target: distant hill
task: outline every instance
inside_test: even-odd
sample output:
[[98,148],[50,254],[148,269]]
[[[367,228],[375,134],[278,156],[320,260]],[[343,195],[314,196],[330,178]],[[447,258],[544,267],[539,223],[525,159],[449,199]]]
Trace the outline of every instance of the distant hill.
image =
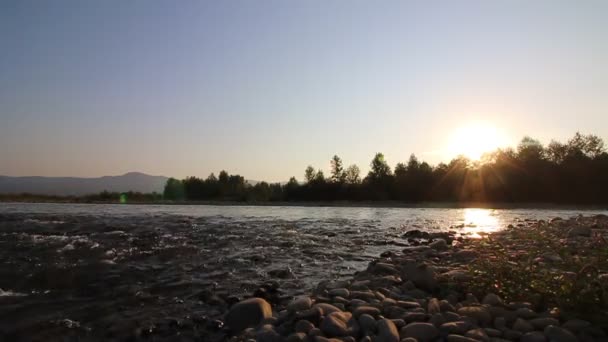
[[137,172],[130,172],[123,175],[117,176],[105,176],[97,178],[53,177],[18,177],[0,176],[0,193],[7,194],[29,193],[33,194],[50,195],[83,195],[99,193],[103,191],[116,192],[125,192],[130,191],[146,193],[156,192],[161,193],[168,178],[163,176],[153,176]]

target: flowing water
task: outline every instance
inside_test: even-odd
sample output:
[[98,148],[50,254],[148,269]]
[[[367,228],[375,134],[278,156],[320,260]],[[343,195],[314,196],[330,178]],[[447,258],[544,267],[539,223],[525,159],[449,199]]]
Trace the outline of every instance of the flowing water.
[[467,236],[475,237],[505,228],[508,224],[524,224],[536,220],[579,215],[608,214],[608,211],[592,211],[513,209],[504,210],[480,209],[326,207],[151,205],[41,204],[1,203],[0,208],[0,336],[26,340],[64,338],[68,336],[98,336],[100,330],[118,336],[126,321],[143,327],[166,317],[219,316],[233,298],[241,298],[253,292],[266,282],[275,281],[286,297],[305,292],[321,280],[340,279],[366,267],[369,261],[385,251],[398,251],[409,244],[402,234],[413,229],[432,232],[454,231]]

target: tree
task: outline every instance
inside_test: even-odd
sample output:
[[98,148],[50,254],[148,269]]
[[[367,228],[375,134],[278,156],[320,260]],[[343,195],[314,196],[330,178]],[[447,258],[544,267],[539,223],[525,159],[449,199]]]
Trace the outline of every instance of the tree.
[[315,176],[315,172],[314,168],[310,165],[305,169],[305,179],[307,183],[311,183],[314,180]]
[[225,170],[221,170],[223,171],[220,171],[218,179],[220,183],[225,184],[227,184],[229,180],[229,176],[227,172]]
[[167,200],[183,200],[185,196],[184,195],[184,187],[182,181],[178,180],[174,178],[169,178],[166,183],[164,189],[163,194],[163,198]]
[[407,169],[406,165],[400,162],[395,166],[394,173],[397,178],[401,178],[405,177],[407,170]]
[[391,175],[391,171],[390,167],[385,160],[383,153],[376,153],[376,154],[371,163],[370,162],[371,169],[368,174],[368,178],[373,181],[376,181],[384,179]]
[[331,178],[332,182],[337,183],[344,183],[345,181],[345,176],[346,176],[344,172],[342,161],[337,155],[334,155],[330,163],[331,163]]
[[322,170],[318,170],[314,178],[314,182],[317,183],[325,183],[325,178],[324,174]]
[[358,166],[354,164],[352,164],[346,169],[345,174],[345,179],[346,183],[351,184],[358,184],[361,182],[360,175],[360,170]]

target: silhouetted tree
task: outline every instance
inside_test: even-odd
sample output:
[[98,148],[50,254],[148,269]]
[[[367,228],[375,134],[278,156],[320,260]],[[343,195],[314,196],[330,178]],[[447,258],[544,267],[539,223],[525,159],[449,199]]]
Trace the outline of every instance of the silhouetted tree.
[[332,182],[337,183],[344,183],[345,181],[345,176],[346,176],[344,172],[342,161],[337,155],[334,155],[330,163],[331,165],[331,178]]
[[305,179],[307,183],[311,183],[314,180],[315,176],[315,170],[310,164],[305,170]]
[[355,184],[359,184],[361,181],[360,174],[360,170],[358,166],[354,164],[352,164],[346,169],[345,174],[345,181],[349,184],[353,185]]

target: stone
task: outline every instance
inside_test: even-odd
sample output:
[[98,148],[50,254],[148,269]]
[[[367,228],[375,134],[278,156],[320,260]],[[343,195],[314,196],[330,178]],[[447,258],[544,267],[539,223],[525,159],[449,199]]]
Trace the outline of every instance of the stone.
[[283,342],[283,338],[275,331],[273,326],[269,324],[268,324],[266,325],[265,325],[257,332],[256,337],[256,341],[259,342]]
[[482,304],[485,304],[493,306],[501,306],[504,304],[502,299],[497,295],[492,293],[488,293],[484,298],[483,297]]
[[468,337],[463,336],[454,334],[451,334],[447,336],[447,341],[450,342],[477,342],[479,341]]
[[464,261],[470,261],[475,259],[478,257],[479,253],[475,251],[471,250],[461,250],[452,254],[452,256],[455,260]]
[[526,319],[532,319],[538,317],[538,314],[530,309],[528,308],[520,308],[516,310],[516,313],[518,317]]
[[499,330],[501,330],[505,329],[507,324],[506,321],[505,317],[496,317],[494,320],[494,327]]
[[486,342],[490,339],[488,335],[485,330],[481,328],[476,328],[478,329],[473,329],[466,332],[465,337],[471,338],[479,341],[483,341]]
[[432,341],[439,336],[439,332],[437,328],[432,324],[428,323],[415,322],[407,325],[401,329],[401,338],[405,338],[410,337],[414,338],[420,342]]
[[440,301],[436,298],[431,298],[428,303],[427,308],[427,312],[430,314],[434,314],[439,313],[441,312],[441,308],[439,302]]
[[489,337],[498,337],[502,335],[502,333],[500,330],[491,328],[484,328],[484,330]]
[[436,274],[433,267],[423,263],[418,263],[415,261],[411,260],[404,262],[401,266],[403,272],[402,277],[403,279],[407,279],[412,281],[415,285],[418,288],[425,291],[434,291],[438,287],[438,283],[436,278]]
[[455,312],[456,310],[452,304],[451,304],[446,300],[441,300],[439,303],[441,311],[444,312]]
[[263,320],[272,316],[272,308],[268,302],[261,298],[250,298],[237,303],[232,306],[225,318],[226,325],[234,332],[239,332],[249,327],[259,325]]
[[324,333],[318,328],[314,328],[309,331],[308,336],[320,336]]
[[466,316],[476,320],[479,325],[485,326],[489,325],[492,321],[492,317],[489,312],[485,307],[477,306],[469,306],[458,309],[457,313],[462,316]]
[[329,291],[329,295],[334,297],[337,296],[345,298],[347,298],[350,296],[350,292],[348,289],[344,288],[336,288],[338,289],[333,289]]
[[550,325],[559,326],[559,322],[557,319],[549,317],[540,317],[542,318],[538,318],[532,319],[528,321],[535,329],[539,330],[543,330],[548,326]]
[[534,326],[527,321],[524,320],[520,318],[517,318],[513,325],[513,329],[521,332],[524,333],[530,332],[535,330]]
[[342,312],[342,310],[333,305],[325,303],[318,303],[314,305],[313,305],[312,309],[320,309],[321,315],[324,316],[328,315],[334,312]]
[[297,321],[294,327],[295,332],[299,332],[307,334],[313,329],[316,327],[310,322],[306,320],[301,320]]
[[567,235],[569,238],[582,236],[585,237],[590,237],[592,232],[591,228],[587,227],[578,226],[572,228],[568,231]]
[[304,333],[301,332],[297,332],[292,334],[287,337],[286,342],[305,342],[307,339],[307,335]]
[[[581,331],[586,328],[591,326],[591,323],[587,321],[578,319],[573,319],[566,321],[562,326],[562,328],[566,329],[574,333],[577,333]],[[556,326],[559,324],[552,324]]]
[[454,322],[450,322],[442,324],[439,329],[443,334],[460,334],[460,335],[464,334],[471,328],[471,324],[469,322],[463,321],[458,321]]
[[516,340],[520,339],[523,334],[522,332],[517,330],[511,329],[507,329],[503,330],[503,337],[508,340]]
[[439,238],[428,244],[430,245],[428,246],[436,250],[444,250],[448,249],[448,245],[445,239]]
[[323,319],[320,325],[321,331],[329,337],[344,336],[350,335],[352,330],[349,326],[348,322],[352,319],[352,314],[349,312],[332,312]]
[[425,321],[428,319],[429,315],[425,313],[419,312],[411,312],[404,314],[402,317],[403,320],[409,323],[412,322],[416,322]]
[[385,319],[380,319],[377,324],[377,332],[378,330],[377,338],[374,340],[377,342],[400,342],[400,336],[395,325],[391,320]]
[[421,307],[420,303],[413,301],[397,301],[397,306],[407,309],[419,308]]
[[442,324],[446,323],[446,320],[442,313],[435,313],[437,314],[433,314],[429,320],[429,322],[437,327],[440,327]]
[[376,332],[377,328],[377,323],[375,319],[375,318],[368,314],[363,314],[358,317],[359,325],[364,333],[368,334]]
[[290,312],[294,312],[306,310],[310,309],[312,305],[312,300],[307,296],[300,296],[295,298],[294,298],[292,302],[290,302],[287,306],[287,310]]
[[576,336],[569,331],[565,329],[555,326],[551,325],[544,328],[544,334],[550,342],[577,342],[578,340]]
[[400,272],[392,265],[387,263],[383,263],[379,262],[372,265],[374,266],[370,265],[371,267],[370,271],[375,274],[389,274],[389,275],[393,274],[397,274]]
[[532,331],[534,332],[530,332],[526,333],[521,337],[520,342],[543,342],[547,341],[545,336],[542,332],[538,331]]
[[355,308],[353,312],[353,315],[358,318],[359,316],[363,314],[367,314],[376,317],[380,315],[380,311],[378,308],[369,306],[360,306],[356,308]]

